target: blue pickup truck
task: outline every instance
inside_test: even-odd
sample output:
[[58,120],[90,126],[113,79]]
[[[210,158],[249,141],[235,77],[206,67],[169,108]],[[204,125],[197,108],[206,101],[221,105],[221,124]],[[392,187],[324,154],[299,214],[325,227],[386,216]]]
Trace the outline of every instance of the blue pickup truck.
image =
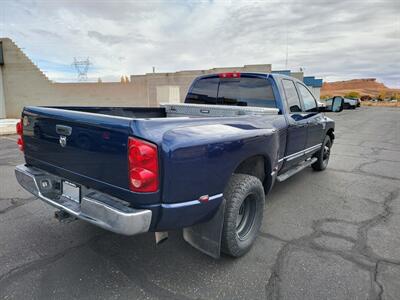
[[342,111],[344,101],[339,97],[334,99],[329,107],[321,108],[307,87],[296,79],[278,74],[240,73],[235,72],[202,76],[195,79],[190,88],[184,103],[166,104],[151,108],[127,107],[25,107],[17,127],[19,149],[23,151],[26,163],[15,168],[17,181],[27,190],[47,203],[57,208],[56,217],[61,220],[78,218],[119,234],[132,235],[147,232],[156,232],[156,242],[164,241],[170,230],[183,229],[184,239],[198,249],[216,258],[222,252],[237,258],[249,250],[257,236],[262,221],[265,198],[275,181],[283,181],[310,165],[319,172],[327,167],[331,147],[334,140],[334,121],[324,115],[321,111]]

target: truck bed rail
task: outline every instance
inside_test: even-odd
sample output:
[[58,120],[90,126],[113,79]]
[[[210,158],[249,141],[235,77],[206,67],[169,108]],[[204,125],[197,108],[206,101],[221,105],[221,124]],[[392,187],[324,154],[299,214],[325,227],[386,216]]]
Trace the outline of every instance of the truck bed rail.
[[197,116],[202,117],[206,116],[215,117],[232,117],[244,115],[275,115],[279,113],[279,109],[275,108],[255,107],[232,106],[222,105],[211,105],[195,104],[179,103],[175,104],[165,103],[161,103],[159,107],[165,108],[168,117],[191,116]]

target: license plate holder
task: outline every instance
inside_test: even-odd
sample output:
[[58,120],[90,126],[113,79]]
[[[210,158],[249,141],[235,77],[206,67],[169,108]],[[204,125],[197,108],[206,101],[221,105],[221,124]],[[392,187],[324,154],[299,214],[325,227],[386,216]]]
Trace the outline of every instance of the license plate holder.
[[67,198],[77,203],[80,203],[81,194],[81,190],[80,186],[77,185],[69,182],[67,181],[62,181],[62,195]]

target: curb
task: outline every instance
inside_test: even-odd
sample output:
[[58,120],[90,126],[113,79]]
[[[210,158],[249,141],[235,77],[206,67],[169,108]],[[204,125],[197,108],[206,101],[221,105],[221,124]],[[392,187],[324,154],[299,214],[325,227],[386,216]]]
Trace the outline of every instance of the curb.
[[16,123],[20,120],[18,119],[0,119],[0,136],[5,135],[15,135],[16,133]]

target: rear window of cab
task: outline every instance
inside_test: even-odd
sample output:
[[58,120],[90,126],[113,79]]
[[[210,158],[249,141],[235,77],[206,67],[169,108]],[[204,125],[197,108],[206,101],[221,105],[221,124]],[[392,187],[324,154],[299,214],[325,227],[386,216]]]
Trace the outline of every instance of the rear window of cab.
[[204,104],[214,104],[240,106],[248,106],[259,107],[276,108],[276,104],[272,86],[269,80],[265,78],[251,77],[228,78],[210,77],[197,80],[193,85],[186,98],[185,103]]

